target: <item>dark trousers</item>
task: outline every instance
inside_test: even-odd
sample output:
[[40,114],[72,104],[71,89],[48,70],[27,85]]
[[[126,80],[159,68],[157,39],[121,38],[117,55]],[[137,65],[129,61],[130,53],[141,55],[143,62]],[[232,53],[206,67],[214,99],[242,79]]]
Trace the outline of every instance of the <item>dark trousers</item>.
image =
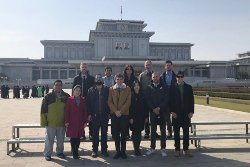
[[[156,129],[157,131],[156,115],[154,113],[150,113],[151,130],[151,146],[149,146],[153,149],[157,148],[156,147]],[[161,142],[161,149],[165,149],[166,147],[166,120],[164,117],[161,126],[160,124],[161,138],[160,136]]]
[[167,129],[170,134],[168,135],[172,134],[172,123],[170,115],[170,113],[166,113],[166,119],[167,125]]
[[[145,134],[148,134],[149,136],[150,132],[150,125],[149,124],[150,120],[147,121],[149,122],[145,122],[144,126],[145,130]],[[149,112],[149,111],[148,110],[148,112]]]
[[135,131],[137,130],[133,131],[132,132],[132,137],[134,148],[135,151],[140,149],[141,137],[141,131]]
[[118,118],[117,116],[113,114],[111,117],[113,125],[113,134],[115,142],[115,145],[117,153],[122,153],[123,155],[126,151],[126,144],[127,130],[129,122],[129,116],[127,115],[122,115],[122,116]]
[[[189,128],[188,126],[184,126],[182,127],[183,131],[183,150],[185,151],[189,149]],[[175,126],[175,125],[173,126],[174,132],[175,148],[176,151],[180,151],[180,126]]]
[[93,125],[92,121],[93,120],[89,121],[88,125],[89,123],[89,136],[93,136]]
[[78,156],[78,151],[80,144],[80,138],[70,138],[71,149],[74,156]]
[[92,124],[93,129],[92,138],[93,136],[92,143],[93,144],[92,147],[93,151],[96,152],[98,151],[99,141],[99,131],[101,128],[101,151],[103,152],[107,152],[107,139],[108,123],[108,118],[102,119],[102,118],[98,116],[96,117],[92,117]]

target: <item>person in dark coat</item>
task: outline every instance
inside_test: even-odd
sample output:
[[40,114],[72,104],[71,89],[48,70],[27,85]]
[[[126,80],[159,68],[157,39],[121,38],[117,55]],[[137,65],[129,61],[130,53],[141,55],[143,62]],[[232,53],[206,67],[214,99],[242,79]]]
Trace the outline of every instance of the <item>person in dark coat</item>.
[[83,130],[84,125],[87,123],[87,113],[86,102],[84,97],[80,96],[81,92],[81,87],[80,85],[76,85],[73,89],[73,96],[69,97],[66,104],[65,115],[65,127],[67,128],[66,132],[66,136],[71,138],[70,139],[71,147],[74,159],[79,159],[79,155],[78,150],[80,143],[80,137],[82,136],[84,128]]
[[133,69],[132,65],[126,65],[123,73],[124,75],[124,83],[132,89],[132,85],[134,82],[134,81],[138,80],[134,73],[134,69]]
[[2,85],[1,88],[1,98],[6,98],[6,94],[5,96],[6,92],[5,94],[6,91],[5,90],[5,85]]
[[152,75],[152,84],[148,86],[146,95],[147,97],[147,101],[148,107],[150,110],[151,133],[151,142],[150,149],[145,154],[150,155],[155,152],[156,144],[156,133],[157,125],[161,125],[160,126],[161,137],[160,135],[161,143],[161,154],[164,158],[165,157],[167,156],[166,149],[166,111],[168,99],[167,91],[164,88],[160,83],[159,78],[159,74],[155,71]]
[[49,86],[47,84],[45,88],[46,94],[50,93],[49,92]]
[[173,89],[171,89],[171,93],[170,106],[171,110],[173,127],[174,131],[175,147],[175,156],[179,157],[180,155],[180,129],[182,126],[183,132],[183,155],[187,156],[188,157],[192,157],[192,155],[190,151],[189,150],[189,128],[191,125],[191,118],[193,117],[194,111],[194,99],[192,86],[188,84],[183,81],[184,76],[184,72],[180,71],[176,74],[177,84],[173,85],[172,84]]
[[[134,70],[132,66],[133,65],[126,65],[123,73],[124,75],[124,83],[131,88],[132,91],[132,85],[134,81],[139,80],[135,77],[134,72]],[[129,126],[127,129],[127,138],[130,138],[129,130]]]
[[38,97],[38,94],[36,85],[34,85],[33,84],[32,89],[31,95],[33,98]]
[[[176,75],[173,70],[173,64],[171,60],[167,60],[165,63],[165,72],[161,75],[160,80],[161,84],[166,88],[169,93],[170,91],[171,85],[175,85],[176,83]],[[166,116],[167,126],[168,133],[167,138],[172,138],[172,134],[173,130],[172,129],[172,125],[170,116],[170,112],[168,112]],[[170,95],[169,95],[170,97],[172,96]]]
[[[86,63],[81,62],[80,67],[80,73],[76,76],[75,76],[73,81],[73,85],[72,89],[75,85],[80,85],[82,89],[81,92],[81,96],[85,97],[86,99],[87,97],[88,89],[93,86],[95,82],[95,78],[89,74],[88,67]],[[89,138],[92,139],[92,135],[93,131],[92,130],[92,123],[93,122],[89,121]],[[85,132],[83,135],[83,138],[85,138]]]
[[44,97],[45,90],[45,86],[43,84],[42,89],[42,97]]
[[92,157],[95,158],[98,156],[99,134],[99,130],[101,129],[101,151],[103,156],[108,157],[109,155],[107,151],[107,133],[108,129],[109,115],[110,113],[108,105],[109,87],[105,86],[103,82],[103,80],[101,74],[97,74],[95,77],[95,85],[91,87],[88,91],[87,99],[87,103],[89,119],[90,120],[92,121],[93,129],[93,136],[92,143],[93,141],[92,150]]
[[[153,70],[152,69],[152,61],[150,60],[146,60],[144,64],[144,66],[145,70],[139,75],[138,80],[140,81],[142,88],[141,86],[142,93],[143,91],[145,95],[146,93],[147,86],[151,84]],[[150,124],[149,126],[150,119],[149,121],[145,123],[144,128],[145,126],[145,132],[144,137],[145,139],[149,139],[150,135]],[[159,136],[158,133],[157,136]]]
[[10,88],[7,84],[5,87],[6,93],[6,98],[10,99],[9,98],[9,92]]
[[140,150],[141,136],[141,131],[145,130],[144,129],[144,123],[147,122],[148,122],[148,111],[146,103],[146,99],[145,95],[141,92],[141,86],[139,81],[137,80],[131,85],[132,87],[131,102],[129,114],[130,120],[129,120],[132,133],[132,137],[134,148],[134,153],[136,156],[140,156],[141,154]]

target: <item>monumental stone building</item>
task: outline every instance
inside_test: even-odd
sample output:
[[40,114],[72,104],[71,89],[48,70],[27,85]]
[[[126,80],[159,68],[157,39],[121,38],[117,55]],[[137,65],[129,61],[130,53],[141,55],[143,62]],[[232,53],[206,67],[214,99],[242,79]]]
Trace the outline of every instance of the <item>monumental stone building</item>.
[[[147,25],[144,21],[128,20],[111,20],[101,19],[97,22],[95,30],[90,31],[88,41],[54,40],[42,40],[41,43],[44,47],[44,58],[38,59],[12,58],[4,58],[0,59],[0,73],[1,81],[6,80],[14,82],[34,83],[38,80],[43,81],[56,79],[71,80],[79,71],[79,66],[80,62],[88,63],[90,74],[94,75],[99,73],[103,75],[105,66],[111,66],[113,69],[113,73],[123,72],[125,64],[132,64],[137,75],[144,70],[143,64],[146,59],[152,59],[154,71],[159,71],[161,74],[164,70],[164,64],[165,60],[172,60],[174,64],[174,71],[183,70],[191,84],[198,79],[205,80],[228,78],[237,78],[242,71],[249,72],[249,55],[241,55],[241,58],[233,61],[194,61],[191,57],[191,47],[194,45],[190,43],[156,43],[150,41],[150,37],[156,33],[152,31],[143,31]],[[246,77],[250,76],[248,72]]]

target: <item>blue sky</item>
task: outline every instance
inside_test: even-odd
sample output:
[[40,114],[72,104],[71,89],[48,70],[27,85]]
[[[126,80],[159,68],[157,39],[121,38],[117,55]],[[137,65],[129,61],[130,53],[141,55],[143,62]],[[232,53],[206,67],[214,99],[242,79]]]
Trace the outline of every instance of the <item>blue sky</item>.
[[192,52],[192,58],[196,60],[231,60],[237,58],[237,54],[250,50],[250,0],[152,0],[0,0],[0,58],[11,57],[21,57],[26,58],[39,59],[43,57],[43,47],[39,40],[81,40],[86,41],[89,37],[89,31],[95,29],[96,23],[99,19],[121,19],[120,10],[120,6],[123,5],[123,20],[143,20],[148,26],[144,29],[147,31],[154,31],[155,33],[150,40],[152,42],[181,42],[193,43]]

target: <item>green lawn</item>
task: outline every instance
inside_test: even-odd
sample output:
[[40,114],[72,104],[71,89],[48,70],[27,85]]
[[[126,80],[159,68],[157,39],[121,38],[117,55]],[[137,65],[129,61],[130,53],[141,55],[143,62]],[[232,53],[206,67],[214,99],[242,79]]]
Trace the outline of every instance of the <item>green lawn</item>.
[[206,104],[206,97],[202,96],[195,96],[195,104],[197,104],[209,106],[215,107],[228,109],[241,111],[245,112],[249,112],[250,114],[250,104],[243,104],[237,103],[241,100],[234,100],[232,99],[229,101],[220,100],[220,98],[210,98],[209,103],[209,105]]

